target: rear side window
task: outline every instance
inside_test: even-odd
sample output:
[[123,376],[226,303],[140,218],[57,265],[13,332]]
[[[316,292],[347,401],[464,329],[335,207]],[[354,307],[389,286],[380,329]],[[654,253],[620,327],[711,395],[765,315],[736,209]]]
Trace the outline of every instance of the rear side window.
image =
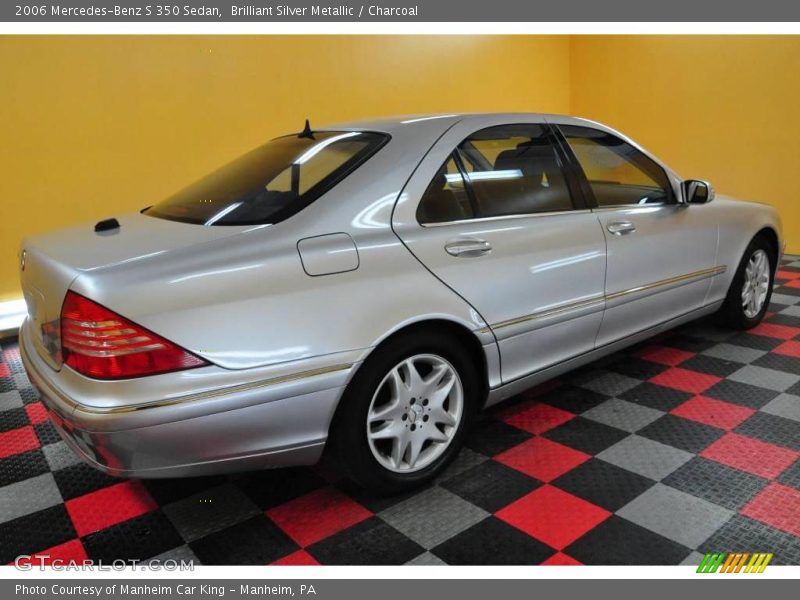
[[630,144],[606,132],[586,127],[559,125],[560,129],[577,159],[589,184],[598,206],[644,205],[669,203],[673,201],[672,189],[666,172],[654,161]]
[[472,218],[519,215],[568,210],[574,208],[558,156],[546,129],[539,125],[506,125],[478,131],[462,142],[433,179],[420,202],[417,213],[419,223],[434,223]]
[[144,214],[165,219],[208,226],[217,225],[243,225],[276,223],[300,211],[333,187],[376,152],[390,138],[384,134],[369,132],[328,132],[314,132],[313,138],[294,135],[277,138],[235,160],[167,199],[147,209]]

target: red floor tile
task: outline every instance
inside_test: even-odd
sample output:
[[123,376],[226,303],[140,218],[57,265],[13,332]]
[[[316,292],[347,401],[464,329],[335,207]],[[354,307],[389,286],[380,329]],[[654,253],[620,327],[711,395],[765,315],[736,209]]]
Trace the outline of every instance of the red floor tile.
[[116,484],[68,501],[64,504],[79,536],[83,536],[104,529],[154,510],[159,508],[139,481],[130,480]]
[[751,334],[774,338],[786,340],[790,340],[791,339],[800,333],[800,328],[763,322],[758,325],[747,332]]
[[499,412],[498,417],[508,424],[535,434],[540,434],[560,425],[574,418],[576,415],[567,411],[541,403],[521,403]]
[[666,387],[690,393],[699,394],[721,381],[721,377],[696,372],[678,367],[673,367],[650,379],[652,383]]
[[496,516],[500,519],[556,549],[560,550],[588,532],[611,515],[608,511],[550,485],[545,485],[532,492],[499,511]]
[[794,535],[800,537],[800,491],[784,485],[772,482],[739,511],[746,516],[758,520],[771,526]]
[[47,421],[49,417],[44,405],[40,402],[36,402],[25,406],[25,410],[32,425],[35,425]]
[[699,395],[694,397],[672,410],[672,414],[688,419],[716,427],[729,430],[736,427],[756,412],[755,410]]
[[674,348],[659,346],[650,346],[642,351],[639,355],[642,358],[650,361],[669,366],[675,366],[696,355],[694,353]]
[[591,458],[590,455],[549,440],[537,437],[526,441],[496,456],[495,460],[505,465],[545,482],[552,480],[571,470]]
[[800,288],[800,279],[796,279],[784,284],[786,287],[795,288]]
[[707,458],[737,469],[766,478],[773,478],[777,476],[790,466],[798,457],[800,453],[741,435],[729,432],[701,452],[700,456]]
[[800,279],[800,272],[786,271],[782,270],[778,270],[776,274],[776,279],[791,280]]
[[583,564],[575,559],[561,552],[558,552],[546,560],[541,563],[541,565],[545,566],[578,566]]
[[0,377],[6,377],[10,376],[10,370],[7,364],[3,363],[0,363]]
[[0,433],[0,458],[4,458],[9,456],[38,448],[40,444],[34,429],[31,425]]
[[318,565],[321,564],[312,557],[309,553],[304,550],[298,550],[272,563],[273,565],[292,566],[305,566]]
[[332,535],[372,516],[371,512],[347,496],[332,487],[324,487],[267,511],[267,516],[298,544],[305,547]]
[[788,356],[800,358],[800,342],[796,341],[786,341],[781,344],[774,349],[772,352]]

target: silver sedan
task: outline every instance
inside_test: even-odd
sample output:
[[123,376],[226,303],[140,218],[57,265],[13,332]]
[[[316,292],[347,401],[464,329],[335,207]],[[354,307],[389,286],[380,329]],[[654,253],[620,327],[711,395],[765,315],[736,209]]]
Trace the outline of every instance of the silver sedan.
[[629,138],[600,124],[578,118],[536,114],[477,114],[394,118],[315,128],[276,138],[163,201],[141,211],[26,239],[21,249],[21,280],[29,313],[19,335],[23,362],[62,437],[92,466],[118,476],[172,477],[316,462],[327,446],[356,481],[379,492],[397,492],[431,480],[456,456],[474,413],[534,385],[673,326],[714,313],[731,328],[751,328],[765,316],[783,243],[779,216],[770,206],[718,197],[706,181],[684,180]]

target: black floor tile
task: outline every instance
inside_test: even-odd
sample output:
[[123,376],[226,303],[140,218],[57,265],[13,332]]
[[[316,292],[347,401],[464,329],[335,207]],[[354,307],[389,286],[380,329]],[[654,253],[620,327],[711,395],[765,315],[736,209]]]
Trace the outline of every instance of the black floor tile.
[[107,564],[117,560],[141,560],[153,557],[183,544],[183,540],[171,523],[159,509],[83,537],[82,541],[88,556],[94,560],[100,560]]
[[760,357],[751,364],[757,366],[795,374],[800,374],[800,358],[774,353],[770,353]]
[[767,480],[726,466],[714,461],[699,457],[695,457],[664,479],[663,483],[685,492],[733,510],[738,510],[742,507],[767,485]]
[[724,435],[724,430],[669,414],[666,414],[637,432],[641,436],[696,454]]
[[11,430],[20,428],[30,424],[29,419],[24,407],[19,407],[5,410],[0,413],[0,433],[6,432]]
[[335,565],[380,565],[403,564],[416,557],[424,551],[422,547],[377,517],[372,517],[364,521],[308,547],[307,551],[321,563]]
[[489,456],[494,456],[519,444],[534,436],[530,433],[522,430],[490,417],[486,417],[481,419],[476,423],[468,434],[465,442],[465,446],[476,452]]
[[264,565],[274,562],[299,548],[290,538],[265,516],[260,515],[191,543],[190,547],[203,564],[218,565]]
[[307,468],[290,468],[259,471],[248,473],[236,479],[236,484],[261,510],[266,510],[287,502],[328,484],[323,478]]
[[655,484],[655,481],[616,466],[596,458],[593,458],[553,481],[553,485],[613,512],[618,510]]
[[53,476],[65,501],[78,497],[103,488],[125,481],[116,477],[109,476],[85,463],[79,463],[63,469],[53,472]]
[[702,553],[713,552],[724,552],[728,553],[743,552],[770,552],[774,554],[771,564],[778,565],[800,565],[800,543],[796,537],[741,515],[735,515],[697,549]]
[[609,370],[629,377],[644,381],[656,376],[670,367],[635,357],[624,356],[605,367]]
[[763,412],[756,412],[748,419],[735,428],[735,432],[773,444],[800,451],[800,425],[795,421]]
[[703,395],[716,399],[729,402],[754,409],[760,409],[777,396],[779,392],[752,385],[725,379],[704,391]]
[[497,511],[542,485],[540,481],[492,460],[485,461],[454,477],[441,483],[442,487],[460,496],[473,504],[493,513]]
[[630,434],[628,432],[581,417],[577,417],[545,433],[541,436],[576,449],[594,455],[615,444]]
[[17,557],[24,554],[32,554],[52,547],[76,538],[77,535],[64,505],[59,505],[0,524],[0,566],[11,562]]
[[565,553],[588,565],[671,565],[678,564],[690,554],[690,549],[620,517],[613,515],[565,549]]
[[645,382],[621,394],[621,398],[633,403],[667,412],[682,404],[692,397],[692,394],[658,385],[649,382]]
[[0,488],[21,481],[49,472],[49,466],[45,458],[43,452],[39,449],[16,454],[0,459]]
[[682,363],[680,367],[694,371],[719,377],[726,377],[738,370],[742,368],[745,364],[704,355],[697,355]]
[[538,400],[548,404],[576,414],[580,414],[606,401],[609,397],[586,389],[566,384],[554,389],[539,396]]
[[539,564],[554,554],[554,549],[494,517],[489,517],[434,548],[432,552],[447,563],[453,565],[535,565]]

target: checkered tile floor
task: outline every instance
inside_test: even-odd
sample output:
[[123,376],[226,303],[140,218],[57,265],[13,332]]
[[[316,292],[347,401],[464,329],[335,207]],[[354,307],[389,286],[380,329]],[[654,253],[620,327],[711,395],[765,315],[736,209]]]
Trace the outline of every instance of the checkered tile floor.
[[784,260],[767,320],[747,333],[717,329],[710,320],[693,323],[541,386],[482,416],[461,455],[436,484],[404,498],[373,498],[344,481],[330,465],[197,479],[140,481],[111,479],[80,463],[59,439],[23,372],[15,342],[3,342],[0,366],[0,565],[12,561],[18,554],[40,552],[56,557],[105,559],[192,558],[204,564],[482,564],[696,564],[705,551],[775,552],[774,563],[800,565],[800,263]]

